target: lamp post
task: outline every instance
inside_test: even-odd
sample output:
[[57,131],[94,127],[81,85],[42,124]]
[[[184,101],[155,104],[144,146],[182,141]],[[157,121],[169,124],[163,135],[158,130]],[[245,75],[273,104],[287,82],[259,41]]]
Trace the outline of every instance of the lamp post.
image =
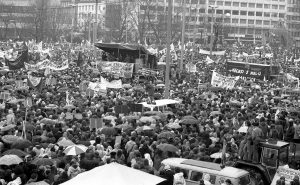
[[165,82],[165,92],[164,96],[166,99],[169,98],[170,90],[170,63],[171,59],[170,52],[171,36],[172,16],[172,1],[174,0],[168,0],[168,9],[167,26],[167,44],[166,61],[166,65]]
[[71,35],[71,43],[73,43],[74,28],[76,23],[76,21],[75,20],[77,15],[76,14],[76,5],[74,4],[69,5],[71,8],[71,14],[75,15],[74,16],[72,19]]
[[219,8],[216,6],[211,5],[208,7],[212,9],[212,17],[211,24],[211,28],[210,32],[211,30],[210,43],[210,57],[212,57],[213,42],[214,38],[213,33],[213,28],[215,21],[214,19],[215,9]]

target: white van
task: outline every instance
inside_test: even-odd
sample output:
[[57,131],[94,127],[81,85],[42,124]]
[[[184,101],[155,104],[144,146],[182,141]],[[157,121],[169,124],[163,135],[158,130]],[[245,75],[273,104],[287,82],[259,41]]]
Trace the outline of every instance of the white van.
[[162,165],[167,165],[171,167],[171,169],[176,169],[174,168],[180,169],[180,171],[184,173],[184,177],[186,181],[186,185],[199,185],[199,180],[203,179],[204,175],[209,174],[210,176],[210,181],[212,185],[221,185],[221,183],[228,179],[232,182],[233,185],[251,185],[249,172],[248,172],[244,170],[232,167],[226,167],[222,168],[221,169],[220,164],[209,162],[199,161],[190,159],[178,158],[169,158],[162,161]]

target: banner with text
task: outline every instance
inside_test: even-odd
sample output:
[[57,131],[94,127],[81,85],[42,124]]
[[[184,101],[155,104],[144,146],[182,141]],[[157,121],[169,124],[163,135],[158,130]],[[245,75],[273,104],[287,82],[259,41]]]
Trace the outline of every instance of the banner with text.
[[114,62],[101,62],[102,66],[101,67],[103,72],[115,74],[118,74],[118,76],[127,78],[131,78],[133,73],[134,64],[130,63]]
[[44,69],[48,69],[46,68],[53,70],[64,70],[68,68],[69,67],[68,60],[58,63],[56,61],[56,63],[51,61],[47,59],[43,61],[36,64],[31,64],[25,63],[25,68],[30,71],[35,71]]
[[211,85],[215,87],[219,87],[227,89],[232,89],[235,85],[239,78],[240,77],[228,77],[220,74],[214,71],[212,75],[211,84]]
[[[212,51],[212,55],[225,55],[225,51]],[[201,54],[210,55],[210,51],[205,51],[207,50],[200,49],[199,53]]]
[[251,63],[240,62],[230,61],[231,62],[227,62],[227,71],[230,75],[234,76],[238,76],[244,79],[249,78],[257,79],[261,80],[268,79],[270,75],[270,65],[259,64]]

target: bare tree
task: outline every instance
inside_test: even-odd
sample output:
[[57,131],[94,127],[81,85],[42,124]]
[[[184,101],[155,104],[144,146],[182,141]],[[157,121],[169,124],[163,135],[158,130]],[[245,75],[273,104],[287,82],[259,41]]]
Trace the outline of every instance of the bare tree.
[[15,20],[15,17],[13,13],[13,5],[8,5],[1,3],[0,6],[0,13],[1,11],[0,20],[0,25],[2,25],[2,28],[0,32],[0,38],[2,39],[6,39],[8,37],[9,33],[9,26],[12,22],[10,21]]

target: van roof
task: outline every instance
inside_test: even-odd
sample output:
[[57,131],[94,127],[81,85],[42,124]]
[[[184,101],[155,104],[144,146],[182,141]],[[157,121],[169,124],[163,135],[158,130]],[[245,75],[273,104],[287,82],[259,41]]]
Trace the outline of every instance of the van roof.
[[224,167],[223,170],[220,166],[220,164],[209,162],[194,160],[190,159],[178,158],[169,158],[162,161],[163,164],[176,167],[197,171],[201,170],[201,172],[206,173],[208,173],[222,176],[227,177],[234,178],[238,178],[247,174],[249,174],[247,171],[240,169],[232,167]]

